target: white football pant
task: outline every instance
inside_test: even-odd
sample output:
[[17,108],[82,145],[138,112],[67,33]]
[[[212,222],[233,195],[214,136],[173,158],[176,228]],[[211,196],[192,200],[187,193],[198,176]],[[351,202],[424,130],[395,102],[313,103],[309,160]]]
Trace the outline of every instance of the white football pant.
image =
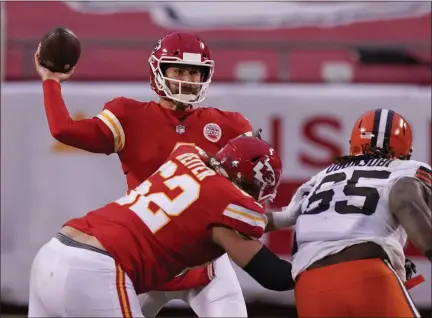
[[[127,275],[113,259],[102,251],[74,241],[58,233],[56,237],[52,239],[39,250],[32,264],[30,282],[29,317],[143,317],[139,301],[131,281]],[[82,246],[89,248],[85,250]]]
[[155,317],[164,305],[170,301],[176,299],[182,300],[188,304],[198,317],[247,317],[247,311],[245,302],[239,282],[227,254],[225,254],[219,258],[214,262],[215,278],[207,285],[202,287],[181,291],[153,291],[139,296],[143,315],[148,318]]

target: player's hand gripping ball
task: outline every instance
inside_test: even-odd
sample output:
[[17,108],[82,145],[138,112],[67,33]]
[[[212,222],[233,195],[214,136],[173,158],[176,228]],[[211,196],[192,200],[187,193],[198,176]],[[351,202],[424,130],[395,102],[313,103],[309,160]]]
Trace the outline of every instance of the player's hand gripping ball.
[[77,63],[80,57],[81,51],[81,47],[80,42],[76,36],[71,30],[61,27],[57,27],[45,34],[41,40],[38,50],[38,54],[39,64],[54,73],[69,73]]

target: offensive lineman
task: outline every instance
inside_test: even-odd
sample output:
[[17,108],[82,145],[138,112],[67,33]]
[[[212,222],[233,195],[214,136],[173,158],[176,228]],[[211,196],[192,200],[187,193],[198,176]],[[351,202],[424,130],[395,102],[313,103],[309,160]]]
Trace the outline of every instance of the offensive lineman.
[[293,259],[293,277],[296,281],[295,297],[299,317],[420,317],[404,285],[405,275],[405,260],[403,248],[408,239],[432,261],[431,192],[431,170],[429,165],[410,159],[412,151],[412,138],[410,124],[399,114],[389,109],[378,109],[363,114],[353,127],[350,143],[350,155],[341,158],[312,178],[314,187],[302,204],[301,213],[295,227],[298,249]]
[[[61,143],[95,153],[117,153],[127,180],[128,190],[133,189],[149,177],[164,161],[177,143],[194,143],[208,153],[217,153],[229,140],[241,135],[252,135],[252,128],[247,120],[239,113],[223,111],[213,108],[193,108],[192,104],[204,101],[213,75],[214,65],[210,51],[206,44],[194,34],[189,33],[173,32],[162,38],[152,52],[149,59],[152,88],[160,98],[159,102],[141,102],[123,97],[115,98],[105,104],[104,109],[97,117],[76,121],[72,120],[62,97],[60,82],[68,80],[74,71],[67,74],[53,73],[41,66],[36,51],[35,58],[36,68],[43,82],[44,103],[50,131],[53,137]],[[219,317],[226,314],[238,317],[247,317],[247,311],[240,285],[228,257],[225,255],[209,265],[189,271],[156,289],[164,291],[184,291],[173,293],[154,293],[153,297],[144,297],[143,313],[152,318],[168,300],[179,297],[188,303],[197,315],[203,317]]]
[[181,145],[176,148],[161,167],[148,179],[122,198],[82,217],[66,222],[60,232],[40,249],[33,262],[30,283],[29,317],[143,317],[137,295],[154,289],[172,278],[187,267],[194,267],[210,261],[226,252],[241,267],[264,287],[276,290],[285,290],[294,288],[294,282],[291,277],[291,264],[280,259],[259,242],[267,223],[262,203],[275,195],[282,172],[280,158],[268,144],[254,137],[239,137],[231,141],[212,158],[208,158],[203,151],[192,145]]

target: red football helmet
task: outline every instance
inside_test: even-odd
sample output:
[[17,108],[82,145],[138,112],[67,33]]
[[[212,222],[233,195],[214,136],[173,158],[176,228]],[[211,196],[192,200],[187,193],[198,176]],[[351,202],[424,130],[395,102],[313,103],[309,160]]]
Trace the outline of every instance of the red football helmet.
[[[204,100],[213,75],[214,66],[214,62],[211,58],[211,54],[209,49],[203,41],[197,36],[191,33],[173,32],[160,39],[151,54],[149,58],[151,81],[151,88],[160,96],[166,97],[176,101],[183,102],[191,104],[200,102]],[[201,81],[197,83],[171,79],[165,76],[164,72],[165,68],[160,64],[179,64],[200,66],[203,75]],[[201,85],[197,94],[182,94],[182,84],[192,84]],[[169,88],[167,80],[179,83],[179,94],[173,94]]]
[[220,163],[223,173],[246,192],[254,197],[261,203],[267,200],[272,201],[276,195],[278,187],[280,183],[282,172],[282,166],[280,158],[273,148],[264,141],[254,137],[247,137],[241,136],[231,140],[216,154],[215,159]]
[[385,109],[379,109],[367,112],[360,117],[355,124],[352,130],[350,145],[350,155],[357,155],[368,154],[368,150],[375,148],[391,151],[391,158],[409,159],[412,152],[412,135],[410,126],[406,120],[399,114],[391,110]]

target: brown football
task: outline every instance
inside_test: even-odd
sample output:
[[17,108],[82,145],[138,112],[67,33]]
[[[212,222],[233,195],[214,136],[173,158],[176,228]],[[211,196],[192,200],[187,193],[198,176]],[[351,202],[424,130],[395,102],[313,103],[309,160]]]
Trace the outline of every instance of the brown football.
[[66,73],[70,71],[78,62],[81,52],[81,47],[80,42],[74,33],[66,28],[58,27],[53,29],[44,35],[40,42],[39,60],[41,65],[53,72]]

